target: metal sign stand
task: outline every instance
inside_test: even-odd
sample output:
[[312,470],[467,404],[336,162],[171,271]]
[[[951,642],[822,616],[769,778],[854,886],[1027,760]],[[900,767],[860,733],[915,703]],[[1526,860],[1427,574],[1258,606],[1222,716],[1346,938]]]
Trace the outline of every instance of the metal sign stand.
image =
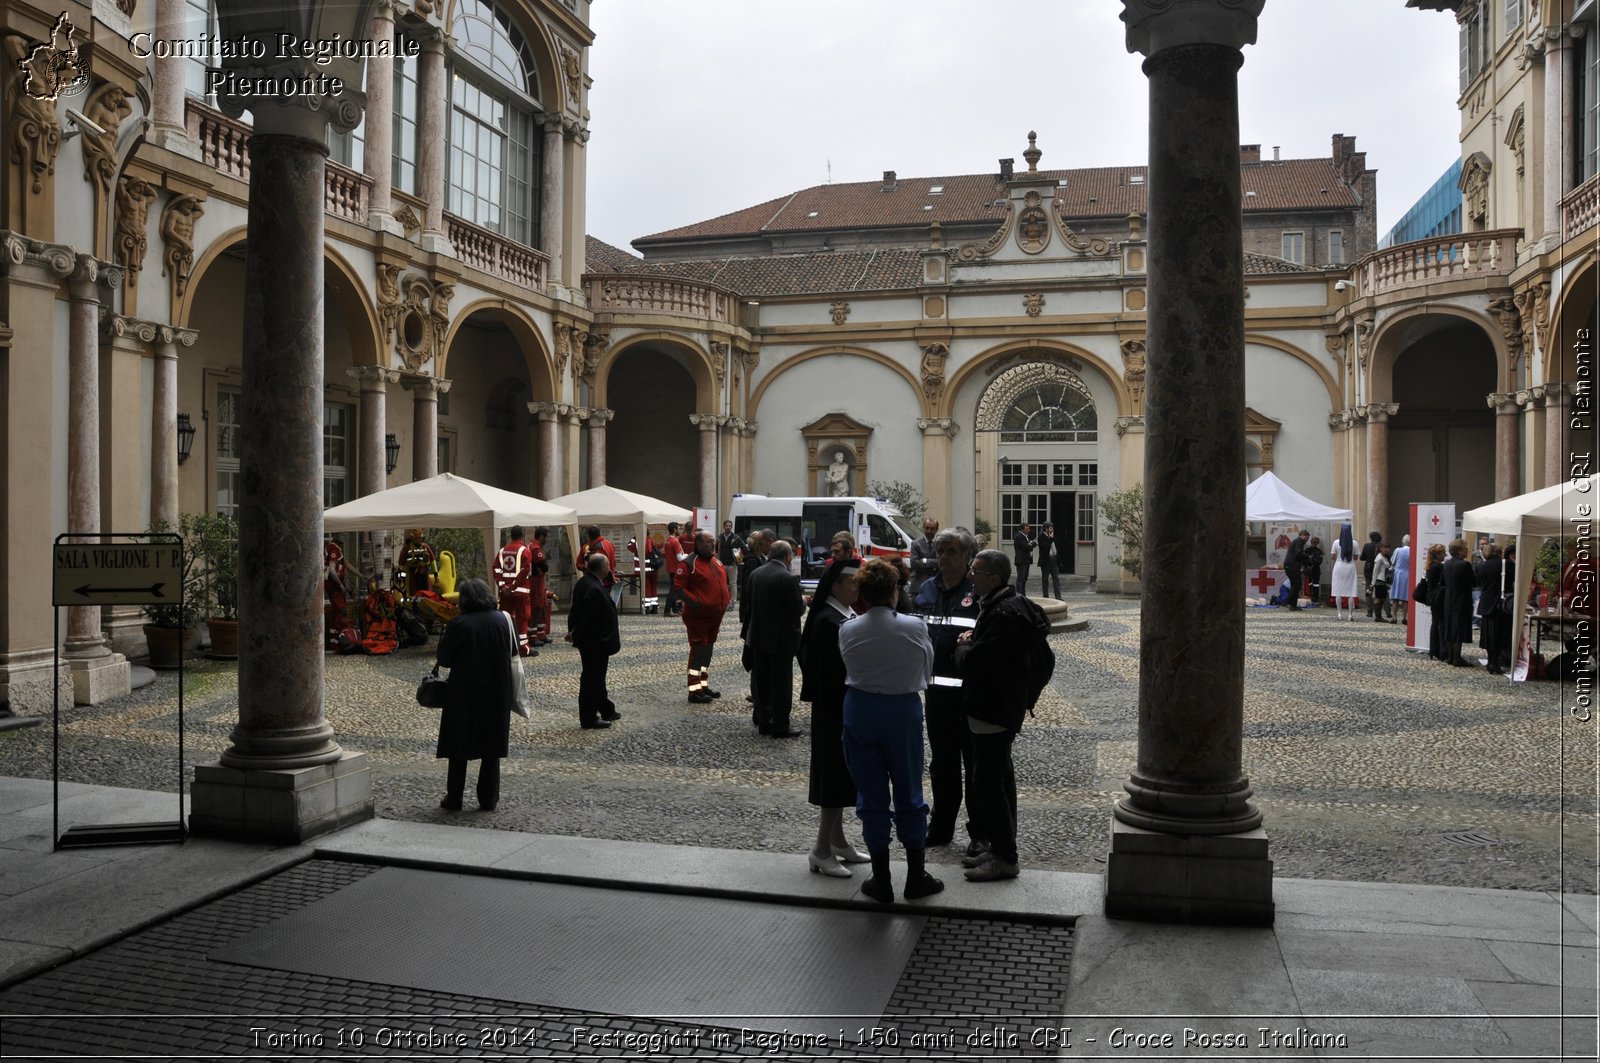
[[[72,826],[62,834],[59,813],[60,754],[60,608],[78,605],[176,605],[181,614],[184,604],[184,545],[180,536],[170,533],[65,533],[55,537],[52,554],[54,647],[53,688],[52,792],[54,849],[118,845],[184,843],[187,833],[184,823],[183,767],[184,763],[183,656],[180,652],[178,672],[178,816],[176,821]],[[80,542],[86,539],[100,540],[95,543]]]

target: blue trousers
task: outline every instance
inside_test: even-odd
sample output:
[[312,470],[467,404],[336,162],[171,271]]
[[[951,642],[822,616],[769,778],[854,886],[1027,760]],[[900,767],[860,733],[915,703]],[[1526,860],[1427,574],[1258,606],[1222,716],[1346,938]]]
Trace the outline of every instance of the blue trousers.
[[858,789],[857,810],[869,852],[886,852],[890,846],[890,819],[902,844],[911,849],[925,848],[929,809],[922,794],[922,773],[924,758],[922,704],[918,694],[885,695],[847,688],[844,704],[843,740],[846,763]]

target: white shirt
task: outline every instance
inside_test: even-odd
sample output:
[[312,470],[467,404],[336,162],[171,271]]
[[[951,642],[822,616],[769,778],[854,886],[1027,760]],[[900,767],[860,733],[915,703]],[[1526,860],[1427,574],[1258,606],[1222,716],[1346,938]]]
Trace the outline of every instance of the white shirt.
[[867,692],[885,694],[904,694],[925,690],[933,673],[934,650],[924,621],[918,616],[897,614],[890,606],[875,606],[864,614],[845,621],[840,628],[840,650],[847,672],[845,685]]

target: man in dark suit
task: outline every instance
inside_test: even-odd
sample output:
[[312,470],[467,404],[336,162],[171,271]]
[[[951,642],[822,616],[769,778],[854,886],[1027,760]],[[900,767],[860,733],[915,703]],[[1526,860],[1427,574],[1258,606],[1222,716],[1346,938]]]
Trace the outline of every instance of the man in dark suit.
[[1443,564],[1444,601],[1443,606],[1445,659],[1452,665],[1471,667],[1473,662],[1464,661],[1461,655],[1462,644],[1472,640],[1473,591],[1477,586],[1477,579],[1473,564],[1467,558],[1468,545],[1464,539],[1455,539],[1448,545],[1449,556]]
[[1360,554],[1360,560],[1363,566],[1362,590],[1364,591],[1366,602],[1366,616],[1370,618],[1374,616],[1373,573],[1375,562],[1382,539],[1381,532],[1374,530],[1369,533],[1369,540],[1363,547]]
[[1013,538],[1014,556],[1014,564],[1016,571],[1015,589],[1019,595],[1027,597],[1027,581],[1030,568],[1033,562],[1033,551],[1035,544],[1030,522],[1023,522]]
[[1284,572],[1290,586],[1289,608],[1295,611],[1299,608],[1298,604],[1304,573],[1305,550],[1310,538],[1310,531],[1303,528],[1295,539],[1291,541],[1283,561]]
[[610,575],[610,564],[603,551],[589,554],[585,566],[585,574],[575,583],[568,615],[568,628],[565,639],[579,650],[582,665],[578,704],[581,728],[590,729],[607,728],[621,716],[610,699],[606,688],[609,657],[621,650],[617,611],[605,586],[605,578]]
[[761,733],[777,738],[795,738],[804,733],[789,726],[793,695],[793,663],[800,644],[801,622],[805,606],[799,578],[788,570],[793,551],[786,541],[780,540],[770,545],[766,562],[752,573],[748,582],[748,618],[747,641],[753,653],[753,674],[757,700],[757,725]]
[[738,612],[740,624],[740,636],[745,645],[741,658],[742,664],[750,674],[750,691],[746,700],[752,703],[752,723],[758,727],[762,726],[761,702],[757,688],[758,677],[753,666],[753,653],[748,644],[749,612],[748,608],[749,580],[754,571],[766,562],[767,550],[776,537],[775,531],[768,529],[759,529],[751,532],[739,568],[737,579]]

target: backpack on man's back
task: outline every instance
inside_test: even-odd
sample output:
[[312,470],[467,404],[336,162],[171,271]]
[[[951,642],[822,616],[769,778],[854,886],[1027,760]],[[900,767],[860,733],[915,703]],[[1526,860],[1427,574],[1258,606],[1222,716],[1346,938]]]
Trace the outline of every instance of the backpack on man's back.
[[1029,598],[1018,595],[1014,600],[1019,603],[1029,623],[1032,639],[1024,651],[1023,664],[1028,697],[1027,704],[1029,714],[1034,715],[1034,707],[1053,676],[1056,660],[1054,653],[1048,642],[1051,624],[1043,609]]

